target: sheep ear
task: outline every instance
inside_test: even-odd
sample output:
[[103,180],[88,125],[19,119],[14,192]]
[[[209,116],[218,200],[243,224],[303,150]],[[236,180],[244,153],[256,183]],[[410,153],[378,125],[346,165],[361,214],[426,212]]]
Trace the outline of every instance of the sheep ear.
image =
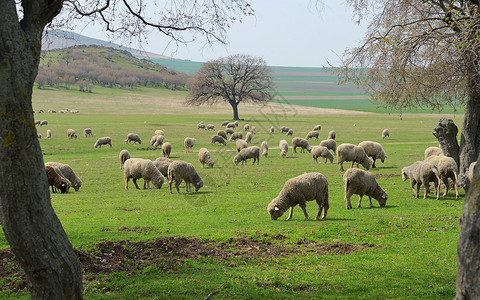
[[276,211],[278,211],[279,209],[276,205],[274,209]]

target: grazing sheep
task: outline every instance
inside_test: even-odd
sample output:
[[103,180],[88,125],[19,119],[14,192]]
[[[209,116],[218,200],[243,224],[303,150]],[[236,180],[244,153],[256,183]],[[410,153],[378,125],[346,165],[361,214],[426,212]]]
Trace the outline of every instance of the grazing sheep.
[[199,151],[199,160],[201,164],[202,168],[204,168],[205,163],[209,168],[213,168],[214,164],[214,161],[213,161],[209,152],[206,148],[201,148]]
[[124,173],[125,189],[128,189],[128,183],[130,178],[132,178],[134,184],[137,189],[140,189],[137,183],[137,179],[144,178],[144,189],[149,188],[149,182],[151,181],[154,186],[158,189],[160,189],[165,181],[164,177],[151,160],[140,158],[131,158],[126,160],[124,164]]
[[127,140],[126,138],[125,143],[129,143],[134,142],[132,143],[137,143],[141,144],[142,142],[138,134],[133,133],[129,133],[127,136]]
[[243,149],[248,147],[248,143],[244,140],[242,139],[240,139],[236,141],[236,148],[237,152],[239,152]]
[[100,137],[102,138],[98,138],[94,145],[94,148],[100,147],[100,149],[102,145],[110,145],[110,148],[112,148],[111,139],[110,137]]
[[256,130],[255,126],[252,126],[251,131],[254,136],[256,134]]
[[331,130],[328,135],[328,138],[326,139],[331,139],[335,140],[336,136],[336,132],[333,130]]
[[193,146],[194,146],[196,141],[195,138],[186,137],[184,140],[184,146],[186,150],[186,152],[190,152],[188,151],[193,150]]
[[312,131],[308,132],[308,133],[305,138],[307,140],[311,138],[316,138],[314,139],[318,140],[319,134],[319,132],[317,131]]
[[328,161],[329,159],[331,163],[333,163],[334,157],[332,153],[326,147],[322,146],[313,146],[311,151],[313,158],[314,162],[317,162],[318,157],[321,157],[325,160],[322,162],[326,163],[328,158]]
[[70,182],[64,177],[56,167],[45,165],[45,170],[47,175],[49,187],[51,185],[52,193],[56,193],[58,189],[59,190],[63,193],[67,193],[70,186]]
[[274,134],[275,130],[274,126],[271,126],[270,129],[269,133],[272,134]]
[[213,135],[211,138],[211,144],[219,143],[222,144],[226,146],[226,144],[227,144],[225,139],[221,136],[217,135]]
[[328,139],[326,140],[322,140],[319,145],[322,146],[326,147],[328,149],[333,151],[333,154],[336,154],[336,148],[337,150],[336,141],[333,139]]
[[226,128],[225,131],[226,133],[232,135],[234,132],[234,130],[230,128]]
[[223,121],[220,126],[223,127],[228,125],[229,123],[229,121]]
[[226,140],[227,140],[227,132],[224,130],[218,130],[217,133],[217,135],[221,137]]
[[241,132],[234,132],[230,137],[229,141],[233,141],[239,139],[243,139],[243,133]]
[[164,177],[168,177],[168,169],[169,165],[174,161],[170,159],[163,157],[159,157],[154,161],[153,162],[156,168],[161,172]]
[[203,121],[199,122],[197,125],[197,129],[202,129],[206,130],[205,123],[204,125]]
[[280,156],[283,158],[285,158],[288,151],[289,146],[287,141],[285,140],[281,140],[279,143],[280,152]]
[[240,126],[239,125],[238,121],[235,121],[233,122],[235,126],[236,127]]
[[249,131],[250,129],[250,125],[249,124],[245,124],[244,127],[244,131]]
[[451,157],[440,155],[434,155],[428,157],[425,161],[432,161],[438,169],[440,179],[441,179],[445,186],[445,188],[443,196],[446,196],[449,188],[449,180],[450,178],[453,182],[457,200],[459,198],[458,183],[458,169],[457,164],[453,158]]
[[437,156],[442,156],[443,154],[443,152],[441,148],[437,147],[427,147],[425,151],[424,158],[427,159],[428,157],[436,155]]
[[64,176],[70,182],[70,186],[74,188],[76,192],[77,191],[78,191],[82,185],[82,183],[81,179],[77,176],[73,170],[70,165],[62,163],[54,162],[48,162],[44,164],[50,166],[57,168],[60,170],[60,174]]
[[154,135],[164,135],[164,130],[155,130]]
[[261,144],[262,156],[266,157],[268,156],[268,152],[269,146],[267,141],[263,141]]
[[326,218],[329,207],[329,201],[328,182],[326,178],[323,174],[316,172],[309,172],[287,180],[279,194],[279,195],[270,202],[267,208],[272,220],[275,220],[282,216],[286,210],[290,209],[289,215],[286,220],[291,220],[294,206],[298,204],[304,212],[304,220],[308,220],[308,215],[306,209],[306,202],[309,201],[316,200],[319,207],[315,220],[319,220],[322,212],[323,211],[322,219]]
[[352,207],[350,199],[353,194],[359,195],[358,207],[361,208],[361,202],[363,195],[368,195],[370,203],[370,207],[374,207],[373,206],[371,198],[376,199],[381,207],[384,207],[388,198],[387,194],[378,184],[376,180],[374,175],[370,172],[359,169],[349,168],[343,176],[343,180],[345,192],[346,209],[351,209]]
[[288,132],[290,129],[288,127],[284,126],[282,126],[281,129],[281,133],[288,133]]
[[366,170],[370,169],[372,162],[367,155],[362,147],[351,144],[346,143],[338,146],[337,151],[337,162],[340,171],[344,171],[343,166],[343,162],[352,161],[352,167],[353,169],[354,163],[361,164]]
[[196,193],[204,185],[203,181],[198,174],[192,164],[182,161],[174,161],[169,165],[168,170],[168,180],[170,193],[172,193],[173,195],[172,186],[173,181],[175,181],[175,188],[179,194],[179,187],[183,180],[185,181],[186,185],[186,192],[191,192],[191,183],[194,187]]
[[120,168],[123,169],[125,161],[131,158],[131,156],[128,150],[124,149],[120,151],[119,156],[120,164]]
[[46,133],[47,135],[46,134],[46,139],[50,139],[52,134],[52,132],[49,128]]
[[375,163],[376,159],[380,159],[383,164],[386,157],[386,156],[385,152],[383,148],[380,143],[376,142],[368,141],[362,141],[358,146],[362,147],[367,155],[367,156],[372,158],[373,161],[372,168],[376,168],[376,167]]
[[474,173],[474,169],[477,164],[476,160],[475,162],[472,162],[469,167],[467,176],[470,182],[470,184],[473,180]]
[[48,121],[46,120],[42,120],[39,125],[41,126],[46,125],[48,125]]
[[89,136],[93,136],[91,128],[85,128],[83,131],[85,137]]
[[286,136],[293,136],[293,129],[289,129],[287,133],[286,132]]
[[[432,161],[418,161],[407,167],[403,167],[401,172],[403,182],[410,178],[410,184],[416,198],[420,197],[419,196],[419,191],[422,184],[424,185],[425,191],[424,195],[424,199],[426,199],[429,192],[429,186],[430,182],[434,182],[435,188],[436,199],[439,200],[439,194],[440,180],[439,173],[437,168]],[[414,188],[416,183],[417,185],[416,189]]]
[[384,139],[385,141],[386,137],[389,137],[389,129],[384,129],[382,132],[382,139]]
[[41,137],[43,136],[39,133],[37,133],[38,140],[39,139],[43,138]]
[[312,130],[315,131],[321,131],[321,125],[318,125],[314,126]]
[[232,123],[228,123],[226,126],[226,128],[236,128],[236,127],[235,123],[231,122]]
[[36,126],[39,125],[40,125],[41,121],[42,120],[37,120],[34,122]]
[[307,140],[299,137],[296,137],[292,139],[292,144],[293,152],[296,153],[296,148],[299,147],[301,148],[301,152],[303,153],[305,149],[309,152],[311,152],[312,147],[309,144]]
[[245,140],[247,143],[251,143],[253,136],[254,135],[250,132],[248,132],[247,131]]
[[77,134],[76,134],[75,130],[71,129],[67,129],[67,136],[71,139],[75,138],[75,139],[77,138]]
[[215,130],[215,126],[212,124],[207,124],[206,129],[209,130],[213,130],[214,131]]
[[154,141],[153,147],[156,148],[162,147],[165,136],[163,135],[157,135],[156,138],[155,143]]
[[163,156],[169,158],[171,153],[172,145],[171,143],[167,142],[162,145],[162,152]]
[[156,134],[152,136],[150,141],[150,145],[154,146],[152,145],[154,145],[156,141],[158,136],[160,135]]
[[246,165],[247,158],[248,159],[253,158],[253,163],[251,164],[255,164],[256,161],[258,166],[259,162],[260,152],[260,148],[256,146],[252,146],[252,147],[245,148],[240,151],[234,158],[233,162],[237,165],[241,162],[243,166],[244,161]]

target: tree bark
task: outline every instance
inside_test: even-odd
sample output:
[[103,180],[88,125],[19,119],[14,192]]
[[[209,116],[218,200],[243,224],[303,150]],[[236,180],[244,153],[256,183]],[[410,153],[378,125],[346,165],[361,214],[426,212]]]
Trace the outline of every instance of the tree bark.
[[235,101],[229,101],[229,103],[232,107],[233,111],[233,120],[241,120],[239,119],[238,110],[238,103]]
[[461,135],[460,146],[459,169],[459,182],[460,186],[468,187],[469,183],[468,176],[467,176],[469,167],[472,162],[476,161],[479,155],[480,147],[480,95],[473,93],[469,97],[469,101],[467,102],[466,107]]
[[441,118],[438,124],[434,129],[433,135],[438,139],[439,143],[444,155],[454,158],[455,162],[459,165],[459,147],[457,139],[458,128],[451,119]]

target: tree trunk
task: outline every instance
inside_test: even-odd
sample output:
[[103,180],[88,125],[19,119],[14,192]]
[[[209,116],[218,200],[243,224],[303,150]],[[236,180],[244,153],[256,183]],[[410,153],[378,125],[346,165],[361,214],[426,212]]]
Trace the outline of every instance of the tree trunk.
[[239,119],[238,110],[238,103],[235,101],[229,101],[229,103],[232,107],[233,111],[233,120],[241,120]]
[[444,155],[448,156],[453,158],[457,164],[458,167],[459,163],[459,146],[457,140],[458,128],[451,119],[441,118],[438,124],[434,129],[433,135],[438,139],[439,143]]
[[[59,1],[30,1],[24,11],[24,18],[19,23],[14,1],[0,1],[3,5],[0,11],[0,166],[0,221],[7,240],[24,271],[31,286],[31,298],[36,299],[82,299],[82,281],[80,264],[66,235],[52,207],[42,154],[34,122],[32,106],[32,93],[34,81],[37,73],[41,48],[42,22],[59,12]],[[32,15],[35,10],[40,15]]]

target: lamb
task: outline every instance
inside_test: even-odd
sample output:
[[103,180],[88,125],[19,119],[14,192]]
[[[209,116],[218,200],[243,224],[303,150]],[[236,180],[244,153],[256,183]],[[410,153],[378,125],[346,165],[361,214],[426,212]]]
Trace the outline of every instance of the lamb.
[[328,161],[329,159],[331,163],[333,163],[334,157],[332,153],[326,147],[322,146],[313,146],[311,152],[315,163],[316,161],[317,163],[317,158],[320,157],[324,158],[324,161],[322,162],[326,163],[328,158]]
[[380,159],[383,164],[386,157],[386,156],[385,152],[383,148],[380,143],[376,142],[368,141],[362,141],[358,146],[362,147],[367,155],[367,156],[372,158],[373,161],[372,168],[376,168],[376,167],[375,163],[376,159]]
[[48,125],[48,121],[46,120],[42,120],[39,125],[41,126],[46,125]]
[[286,132],[286,136],[293,136],[293,129],[289,129],[287,133]]
[[229,121],[223,121],[220,126],[222,127],[227,126],[228,123],[229,125]]
[[337,150],[336,141],[333,139],[326,139],[328,140],[323,140],[320,142],[320,146],[323,146],[327,148],[328,149],[333,151],[333,154],[336,154],[336,148]]
[[288,151],[289,146],[287,141],[285,140],[281,140],[279,143],[280,152],[280,156],[283,158],[285,158]]
[[312,130],[315,131],[321,131],[321,125],[318,125],[314,126]]
[[156,148],[162,147],[165,136],[163,135],[157,135],[154,144],[153,142],[153,147]]
[[206,130],[213,130],[214,131],[215,130],[215,126],[212,124],[207,124],[206,128],[208,129]]
[[362,147],[351,144],[346,143],[338,146],[337,151],[337,162],[340,171],[344,171],[343,166],[343,162],[348,161],[352,161],[352,169],[354,164],[354,163],[361,164],[366,170],[370,169],[372,163]]
[[174,161],[170,159],[163,157],[159,157],[154,161],[153,162],[154,164],[157,169],[161,172],[164,177],[168,177],[168,169],[169,165]]
[[222,144],[226,146],[226,144],[227,144],[225,140],[222,136],[216,135],[212,135],[211,140],[211,144],[219,143]]
[[281,133],[288,133],[288,132],[290,129],[288,127],[284,126],[282,126],[281,129]]
[[171,153],[172,145],[171,143],[167,142],[162,145],[162,152],[163,156],[169,158]]
[[67,129],[67,136],[71,139],[75,138],[75,139],[77,138],[77,134],[76,134],[75,130],[71,129]]
[[111,139],[110,137],[100,137],[102,138],[98,138],[94,145],[94,148],[100,147],[100,149],[102,145],[110,145],[110,148],[112,148]]
[[205,123],[204,125],[203,121],[199,122],[197,125],[197,129],[202,129],[206,130]]
[[123,169],[125,161],[131,158],[131,156],[128,150],[124,149],[120,151],[119,156],[120,164],[120,168]]
[[244,161],[246,165],[246,163],[247,158],[248,159],[253,158],[253,163],[251,164],[255,164],[256,161],[258,166],[259,162],[260,152],[260,148],[256,146],[252,146],[252,147],[245,148],[240,151],[234,158],[233,162],[237,165],[241,162],[243,166]]
[[386,137],[389,137],[389,129],[384,129],[382,132],[382,139],[384,139],[385,141]]
[[49,186],[51,186],[52,192],[52,193],[56,193],[58,189],[59,190],[63,193],[67,193],[70,186],[70,182],[62,175],[60,175],[60,171],[55,167],[47,165],[45,165],[45,169],[47,176]]
[[214,164],[214,161],[213,161],[209,152],[206,148],[201,148],[199,151],[199,160],[201,164],[202,168],[204,168],[205,163],[209,168],[213,168]]
[[336,136],[336,132],[333,130],[331,130],[328,135],[328,139],[332,139],[335,140]]
[[275,220],[282,216],[285,211],[290,208],[289,215],[286,220],[291,220],[294,206],[298,204],[302,208],[304,215],[304,220],[308,220],[308,215],[306,209],[306,202],[309,201],[316,200],[319,207],[315,220],[319,220],[323,210],[322,220],[326,217],[329,206],[328,182],[326,178],[323,174],[316,172],[312,172],[310,173],[305,173],[296,177],[287,180],[279,194],[279,195],[270,202],[267,208],[272,220]]
[[268,152],[269,146],[267,141],[263,141],[261,144],[262,156],[266,157],[268,156]]
[[225,131],[226,133],[232,135],[234,132],[234,130],[230,128],[226,128]]
[[352,207],[350,199],[353,194],[359,195],[358,207],[361,208],[361,202],[363,195],[368,195],[370,203],[370,207],[374,207],[373,206],[371,198],[376,199],[381,207],[384,207],[388,198],[387,194],[380,186],[377,182],[374,175],[370,172],[359,169],[349,168],[343,176],[343,181],[345,190],[345,194],[346,208],[351,209]]
[[243,149],[248,147],[248,143],[244,140],[242,139],[240,139],[236,141],[236,146],[237,152],[239,152]]
[[184,145],[187,153],[188,152],[190,151],[188,150],[192,150],[194,145],[195,145],[195,140],[196,142],[195,138],[186,137],[184,140]]
[[243,133],[241,132],[234,132],[230,137],[229,141],[233,141],[239,139],[243,139]]
[[307,140],[311,138],[316,138],[314,139],[318,140],[319,134],[319,132],[317,131],[312,131],[308,132],[308,133],[305,138]]
[[248,132],[247,131],[245,140],[247,143],[251,143],[253,136],[254,135],[250,132]]
[[223,130],[219,130],[218,132],[217,130],[217,135],[221,137],[226,140],[227,140],[227,132]]
[[272,134],[274,134],[275,130],[274,126],[271,126],[270,129],[269,133]]
[[457,164],[452,157],[444,156],[433,155],[428,157],[425,161],[432,161],[438,169],[440,179],[441,179],[445,186],[445,188],[443,196],[446,196],[448,191],[449,185],[449,178],[453,181],[456,194],[456,199],[460,198],[459,197],[458,184],[458,169]]
[[127,136],[127,140],[126,138],[125,143],[129,143],[134,142],[132,143],[137,143],[141,144],[142,142],[138,134],[133,133],[129,133]]
[[50,139],[52,134],[52,132],[49,128],[46,133],[46,139]]
[[249,124],[245,124],[244,127],[244,131],[249,131],[250,129],[250,125]]
[[435,155],[438,156],[442,156],[443,154],[443,152],[441,148],[437,147],[427,147],[424,154],[425,155],[424,158],[426,159],[431,156]]
[[[416,198],[420,197],[419,196],[419,191],[422,184],[423,184],[425,188],[424,198],[425,200],[429,191],[429,186],[430,182],[434,181],[435,189],[436,199],[439,200],[439,194],[440,180],[439,173],[437,168],[432,161],[418,161],[407,167],[402,168],[401,172],[403,182],[410,178],[410,184]],[[417,185],[416,189],[414,188],[416,183]]]
[[77,176],[73,170],[70,165],[62,163],[54,162],[48,162],[44,164],[46,165],[58,168],[59,171],[60,169],[60,174],[64,176],[70,183],[69,187],[70,186],[72,187],[77,191],[78,191],[82,185],[82,183],[81,179]]
[[85,137],[89,136],[93,136],[91,128],[85,128],[83,131]]
[[185,181],[186,185],[186,192],[191,192],[191,185],[195,186],[194,187],[196,193],[204,185],[203,181],[196,171],[193,165],[189,163],[182,161],[174,161],[169,165],[168,170],[168,182],[170,191],[173,195],[172,186],[173,181],[175,181],[175,188],[179,194],[179,187],[183,180]]
[[149,182],[151,181],[154,186],[158,189],[160,189],[165,181],[164,177],[151,160],[140,158],[131,158],[126,160],[124,164],[124,173],[125,189],[128,189],[128,183],[130,178],[132,178],[134,184],[137,189],[140,189],[137,183],[137,179],[142,178],[144,179],[144,189],[149,188]]
[[309,152],[311,152],[312,147],[311,147],[306,139],[296,137],[292,139],[292,144],[293,152],[296,153],[296,148],[299,147],[301,148],[301,152],[303,153],[305,149]]

